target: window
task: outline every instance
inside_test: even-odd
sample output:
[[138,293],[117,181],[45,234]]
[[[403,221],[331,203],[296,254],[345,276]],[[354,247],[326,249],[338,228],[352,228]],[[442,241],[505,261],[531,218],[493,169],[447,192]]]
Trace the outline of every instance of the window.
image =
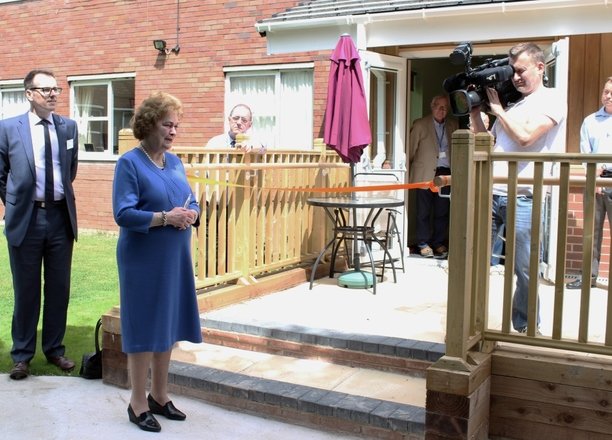
[[133,75],[104,75],[95,77],[68,77],[71,89],[71,104],[72,118],[77,121],[79,133],[79,148],[86,153],[84,157],[99,158],[111,157],[118,154],[118,134],[121,129],[128,128],[130,120],[134,113],[135,87],[135,80]]
[[238,103],[248,104],[253,113],[253,135],[262,140],[270,148],[303,150],[312,148],[313,142],[313,65],[309,63],[296,65],[270,66],[249,66],[248,71],[243,68],[226,68],[226,115]]
[[23,81],[13,83],[8,83],[0,84],[0,119],[4,119],[26,113],[29,109],[29,103],[26,99],[23,86]]

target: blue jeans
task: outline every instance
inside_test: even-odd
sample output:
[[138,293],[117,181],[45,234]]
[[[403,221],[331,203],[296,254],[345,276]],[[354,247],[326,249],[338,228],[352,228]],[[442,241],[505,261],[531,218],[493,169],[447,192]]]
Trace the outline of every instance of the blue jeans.
[[[512,323],[515,330],[521,330],[527,326],[528,293],[529,287],[529,268],[531,233],[531,222],[533,201],[530,197],[520,196],[516,200],[516,222],[515,229],[516,233],[515,248],[515,262],[516,288],[513,296],[512,307]],[[508,198],[505,196],[494,195],[492,205],[492,244],[494,244],[499,231],[507,225],[507,210]],[[537,313],[537,324],[539,327],[540,322],[539,305],[539,298],[538,296]]]

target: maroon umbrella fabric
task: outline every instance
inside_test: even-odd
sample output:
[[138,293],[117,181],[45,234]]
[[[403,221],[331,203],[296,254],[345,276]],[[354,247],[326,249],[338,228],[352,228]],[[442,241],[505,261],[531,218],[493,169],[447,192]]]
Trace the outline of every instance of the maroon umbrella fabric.
[[365,93],[358,51],[349,35],[342,35],[330,58],[331,66],[329,75],[327,99],[325,117],[324,142],[336,151],[346,163],[354,163],[359,162],[363,149],[371,142],[371,133],[368,117]]

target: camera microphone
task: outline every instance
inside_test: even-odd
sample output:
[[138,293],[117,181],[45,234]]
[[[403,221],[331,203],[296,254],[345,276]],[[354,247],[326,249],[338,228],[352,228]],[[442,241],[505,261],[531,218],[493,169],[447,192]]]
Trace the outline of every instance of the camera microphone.
[[463,42],[455,47],[454,51],[450,55],[450,62],[454,65],[469,65],[471,60],[472,51],[472,47],[471,43],[467,42]]

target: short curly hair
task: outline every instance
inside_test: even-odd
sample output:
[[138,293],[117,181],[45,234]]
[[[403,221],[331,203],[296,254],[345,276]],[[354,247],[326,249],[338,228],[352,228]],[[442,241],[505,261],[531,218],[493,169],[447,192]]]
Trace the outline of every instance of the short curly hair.
[[180,100],[174,96],[164,92],[155,92],[143,101],[137,109],[131,121],[131,125],[134,137],[139,140],[143,140],[151,131],[157,122],[171,112],[175,112],[180,119],[183,113],[183,106]]

